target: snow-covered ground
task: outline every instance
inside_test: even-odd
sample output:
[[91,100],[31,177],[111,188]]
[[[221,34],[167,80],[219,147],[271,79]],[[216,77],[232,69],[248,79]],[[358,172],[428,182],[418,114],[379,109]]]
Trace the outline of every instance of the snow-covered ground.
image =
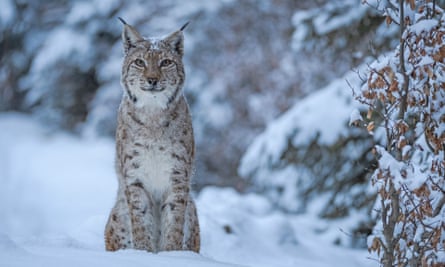
[[267,199],[257,194],[242,195],[229,188],[207,187],[196,196],[202,235],[201,255],[190,252],[165,252],[154,254],[141,251],[128,250],[111,253],[104,250],[103,230],[116,193],[117,185],[113,166],[114,144],[112,139],[93,139],[81,138],[58,132],[54,133],[26,116],[13,113],[2,113],[0,117],[0,266],[194,266],[294,266],[317,267],[338,266],[349,267],[378,265],[374,260],[368,259],[367,251],[334,246],[329,233],[342,231],[341,223],[329,223],[319,220],[314,214],[291,215],[275,210]]

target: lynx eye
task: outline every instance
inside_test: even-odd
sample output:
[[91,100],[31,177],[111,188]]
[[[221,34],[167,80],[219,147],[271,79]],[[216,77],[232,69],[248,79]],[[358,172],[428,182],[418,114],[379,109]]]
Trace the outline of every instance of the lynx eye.
[[170,65],[173,64],[173,61],[169,59],[165,59],[163,60],[162,60],[160,65],[162,66],[160,67],[165,67]]
[[145,62],[143,60],[138,58],[138,60],[137,58],[134,62],[137,66],[142,67],[146,66],[145,65]]

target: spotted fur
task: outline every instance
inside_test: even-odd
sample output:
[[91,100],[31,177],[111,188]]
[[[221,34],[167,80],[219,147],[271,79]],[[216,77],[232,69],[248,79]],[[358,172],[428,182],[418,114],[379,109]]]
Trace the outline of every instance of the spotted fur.
[[169,250],[191,250],[199,253],[200,245],[200,235],[196,207],[190,193],[190,180],[193,173],[194,153],[194,141],[192,123],[188,105],[182,91],[185,75],[182,59],[183,53],[183,28],[163,38],[151,38],[145,39],[130,25],[121,19],[124,25],[122,36],[125,54],[122,70],[121,81],[124,92],[118,114],[118,124],[116,134],[116,170],[118,178],[118,193],[115,205],[110,214],[105,231],[105,240],[106,250],[111,251],[128,248],[140,249],[155,252]]

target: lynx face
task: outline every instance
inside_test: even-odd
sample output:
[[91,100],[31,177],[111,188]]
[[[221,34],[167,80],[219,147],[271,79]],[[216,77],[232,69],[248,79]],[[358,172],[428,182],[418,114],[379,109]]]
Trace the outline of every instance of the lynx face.
[[125,28],[122,36],[124,44],[125,56],[122,71],[121,81],[126,94],[132,101],[136,107],[142,107],[166,109],[169,105],[177,99],[181,92],[185,77],[184,69],[182,61],[183,51],[183,36],[182,31],[177,31],[164,38],[156,39],[144,39],[140,35],[132,26],[125,24]]

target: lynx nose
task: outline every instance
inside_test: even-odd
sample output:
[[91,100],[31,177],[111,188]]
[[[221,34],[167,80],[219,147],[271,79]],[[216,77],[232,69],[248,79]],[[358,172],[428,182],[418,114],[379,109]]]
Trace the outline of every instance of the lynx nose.
[[148,84],[152,86],[156,86],[158,81],[158,79],[154,78],[147,78],[147,80]]

